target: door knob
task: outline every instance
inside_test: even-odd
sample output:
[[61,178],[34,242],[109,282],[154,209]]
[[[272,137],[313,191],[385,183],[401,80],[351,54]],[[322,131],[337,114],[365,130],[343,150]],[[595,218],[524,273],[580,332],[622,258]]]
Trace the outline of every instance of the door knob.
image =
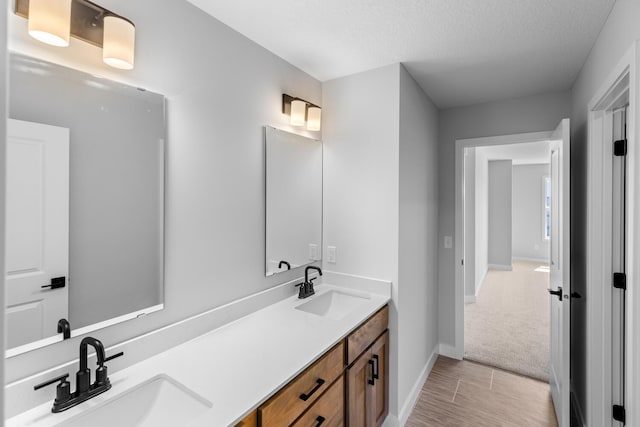
[[553,295],[557,296],[559,300],[562,300],[562,287],[558,287],[558,289],[554,291],[555,290],[549,289],[548,288],[548,292],[552,295]]

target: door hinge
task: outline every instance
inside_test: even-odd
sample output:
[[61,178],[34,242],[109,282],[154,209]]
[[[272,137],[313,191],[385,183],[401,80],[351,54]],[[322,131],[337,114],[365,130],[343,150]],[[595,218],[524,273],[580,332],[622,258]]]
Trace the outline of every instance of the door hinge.
[[613,407],[612,416],[615,421],[618,421],[624,424],[625,422],[626,416],[626,412],[624,406],[618,405],[613,405]]
[[461,259],[461,265],[464,266],[464,259]]
[[621,140],[614,141],[613,146],[614,144],[613,150],[614,156],[626,156],[627,152],[627,139],[623,139]]
[[619,289],[626,290],[627,286],[626,285],[626,274],[624,273],[613,273],[613,287]]

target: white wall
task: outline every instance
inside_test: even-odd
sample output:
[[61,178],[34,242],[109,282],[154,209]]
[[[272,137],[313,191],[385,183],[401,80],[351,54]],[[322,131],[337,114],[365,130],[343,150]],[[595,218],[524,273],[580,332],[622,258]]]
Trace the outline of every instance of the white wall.
[[323,157],[323,213],[324,231],[323,245],[336,247],[337,256],[335,264],[327,264],[326,255],[323,259],[323,266],[326,270],[387,280],[392,282],[392,301],[390,310],[390,413],[397,414],[398,400],[398,295],[399,143],[399,66],[397,64],[329,81],[323,84]]
[[571,278],[572,291],[580,292],[584,298],[572,300],[572,329],[571,376],[576,395],[584,413],[588,418],[588,411],[586,407],[587,388],[586,379],[586,325],[587,321],[586,302],[588,298],[586,286],[587,220],[586,216],[587,200],[587,118],[588,104],[623,55],[640,36],[640,27],[637,20],[640,15],[640,3],[636,0],[617,0],[589,55],[572,88],[571,95],[572,105],[571,142],[572,150],[571,167],[572,185],[571,189],[572,197],[571,213],[572,243],[571,257],[572,261]]
[[322,263],[326,270],[392,281],[392,302],[390,308],[390,414],[401,417],[410,409],[408,400],[438,343],[436,266],[437,236],[437,109],[402,66],[397,64],[326,82],[323,86],[324,118],[324,245],[336,246],[338,256],[335,264]]
[[475,201],[476,205],[475,212],[475,278],[474,295],[477,295],[485,277],[488,269],[488,247],[489,243],[488,239],[489,235],[489,193],[488,170],[488,161],[483,150],[476,148],[475,187]]
[[464,203],[465,207],[464,218],[464,225],[465,229],[464,240],[465,250],[464,257],[465,297],[474,297],[476,294],[476,260],[475,262],[476,254],[476,199],[475,195],[476,191],[476,149],[473,147],[465,150],[464,157]]
[[401,66],[400,71],[400,164],[399,231],[399,358],[398,400],[401,417],[406,416],[411,409],[408,400],[414,387],[422,388],[421,375],[438,344],[437,251],[438,246],[437,219],[438,187],[437,182],[438,160],[438,111],[407,71]]
[[543,262],[548,262],[549,252],[549,240],[544,238],[544,178],[549,176],[549,164],[533,164],[529,165],[513,165],[513,191],[512,254],[513,258],[536,260]]
[[[439,117],[439,239],[441,243],[444,235],[454,235],[455,222],[454,199],[455,140],[460,139],[554,130],[561,119],[570,115],[570,92],[559,92],[451,109],[441,111]],[[454,270],[460,263],[454,259],[454,250],[440,247],[438,258],[439,296],[440,313],[439,318],[440,338],[441,344],[453,346],[455,337],[454,294]]]
[[[7,8],[0,8],[0,119],[0,152],[0,165],[5,165],[6,139],[6,120],[3,119],[7,117],[7,76],[6,69],[7,45],[6,41],[7,31]],[[5,235],[4,231],[5,219],[5,172],[0,173],[0,271],[5,271],[4,263],[5,261]],[[4,386],[4,372],[5,364],[0,362],[0,426],[4,425]],[[5,333],[6,323],[3,309],[0,318],[0,355],[4,355],[5,351]],[[4,289],[4,274],[0,274],[0,307],[5,307]],[[3,166],[2,171],[6,170]]]
[[490,267],[506,269],[511,269],[512,239],[512,160],[490,160],[488,166],[489,188],[488,243],[488,260]]
[[[285,92],[321,105],[321,86],[319,82],[186,2],[180,1],[163,2],[160,8],[153,0],[102,0],[101,5],[136,22],[136,68],[130,72],[123,72],[104,66],[99,49],[73,39],[70,47],[65,49],[50,47],[34,41],[27,35],[26,20],[13,16],[10,21],[11,47],[15,50],[143,87],[168,96],[165,219],[165,310],[94,333],[108,346],[293,279],[296,273],[284,273],[268,278],[264,278],[264,179],[263,124],[288,128],[288,117],[281,114],[281,95]],[[11,381],[76,358],[79,339],[72,340],[9,359],[6,364],[7,381]]]

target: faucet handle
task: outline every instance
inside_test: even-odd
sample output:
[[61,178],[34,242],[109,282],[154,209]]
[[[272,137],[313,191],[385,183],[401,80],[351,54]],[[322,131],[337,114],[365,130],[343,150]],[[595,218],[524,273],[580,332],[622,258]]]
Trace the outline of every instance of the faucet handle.
[[44,382],[34,386],[34,391],[39,389],[53,384],[56,382],[60,381],[56,388],[56,397],[54,401],[54,405],[63,403],[69,400],[71,396],[71,388],[70,384],[67,380],[69,375],[68,373],[55,378]]
[[[106,385],[110,387],[110,384],[107,372],[108,372],[107,366],[104,365],[104,362],[101,366],[98,362],[99,367],[96,370],[96,379],[95,386],[102,386]],[[105,358],[104,361],[105,362],[109,361],[124,355],[124,352],[120,352]]]
[[53,384],[59,381],[61,382],[61,384],[65,382],[69,375],[68,373],[49,380],[34,386],[34,390],[39,390],[39,389]]
[[104,361],[105,362],[109,361],[122,356],[124,355],[124,352],[120,352],[105,358]]

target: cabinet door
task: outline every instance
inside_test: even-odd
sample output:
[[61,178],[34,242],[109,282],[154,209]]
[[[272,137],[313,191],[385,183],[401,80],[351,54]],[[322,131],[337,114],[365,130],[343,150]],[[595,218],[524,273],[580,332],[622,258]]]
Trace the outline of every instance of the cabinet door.
[[370,386],[371,392],[371,402],[370,409],[372,417],[372,423],[368,425],[380,427],[384,421],[388,413],[388,357],[389,335],[387,330],[383,335],[378,338],[371,348],[371,357],[374,363],[373,368],[374,385]]
[[369,390],[371,386],[373,369],[373,362],[371,358],[371,352],[367,349],[347,371],[347,395],[348,427],[368,427],[371,423],[371,416],[369,413],[371,394]]

